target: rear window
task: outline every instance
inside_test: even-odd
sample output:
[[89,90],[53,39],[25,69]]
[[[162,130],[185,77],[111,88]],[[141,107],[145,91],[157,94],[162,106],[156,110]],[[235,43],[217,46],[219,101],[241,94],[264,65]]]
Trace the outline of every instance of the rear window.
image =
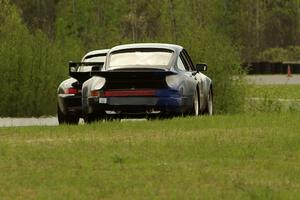
[[114,52],[110,55],[108,68],[121,67],[139,68],[140,67],[157,67],[166,68],[168,67],[172,57],[173,53],[172,51],[163,49],[133,49],[131,50],[130,50]]
[[103,63],[102,65],[96,66],[82,66],[78,67],[77,71],[80,72],[90,72],[95,70],[99,70],[98,71],[102,68],[105,61],[106,57],[106,55],[101,54],[101,56],[99,55],[93,55],[88,57],[83,60],[83,62],[98,62]]
[[107,56],[100,56],[94,55],[96,56],[90,56],[84,59],[83,62],[103,62],[104,64],[106,57]]

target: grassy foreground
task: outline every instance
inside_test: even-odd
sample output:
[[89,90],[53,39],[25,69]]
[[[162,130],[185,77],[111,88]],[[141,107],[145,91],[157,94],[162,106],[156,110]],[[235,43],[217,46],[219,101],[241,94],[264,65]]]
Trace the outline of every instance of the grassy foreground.
[[0,199],[300,199],[300,115],[296,113],[274,114],[265,114],[204,117],[196,118],[184,118],[162,121],[128,122],[110,122],[79,126],[11,128],[0,128]]

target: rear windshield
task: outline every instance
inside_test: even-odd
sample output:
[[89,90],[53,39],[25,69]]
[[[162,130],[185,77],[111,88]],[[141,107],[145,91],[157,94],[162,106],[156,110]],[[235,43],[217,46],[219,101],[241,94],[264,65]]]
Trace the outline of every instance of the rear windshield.
[[102,54],[100,55],[93,55],[88,57],[83,60],[83,62],[98,62],[103,63],[101,66],[99,66],[92,68],[94,67],[92,66],[82,66],[78,67],[77,71],[80,72],[91,72],[93,68],[94,71],[95,70],[101,70],[101,68],[102,68],[105,61],[106,57],[107,56]]
[[86,57],[83,61],[84,62],[105,62],[106,57],[107,56],[102,54],[100,55],[95,55]]
[[129,68],[154,67],[166,68],[168,67],[172,57],[173,53],[172,51],[163,49],[129,49],[131,50],[112,52],[114,53],[110,54],[108,68],[126,68],[131,67]]

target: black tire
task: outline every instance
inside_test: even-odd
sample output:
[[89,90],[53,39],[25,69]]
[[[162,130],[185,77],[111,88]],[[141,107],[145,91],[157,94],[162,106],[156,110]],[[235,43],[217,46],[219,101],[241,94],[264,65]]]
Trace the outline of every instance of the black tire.
[[97,115],[93,113],[89,114],[86,114],[84,117],[84,121],[86,124],[90,124],[94,122],[101,121],[104,119],[104,118],[99,115]]
[[207,99],[207,104],[205,109],[204,114],[209,115],[213,115],[213,95],[211,90],[210,88]]
[[175,116],[171,114],[162,114],[160,115],[150,115],[146,116],[146,119],[149,120],[166,120],[171,119]]
[[95,115],[91,114],[86,114],[84,117],[84,122],[87,124],[93,123],[93,122],[97,121],[97,119]]
[[61,110],[59,106],[57,104],[57,112],[58,120],[59,124],[78,124],[79,120],[79,116],[68,114],[64,114]]
[[200,112],[200,107],[199,100],[198,89],[196,88],[194,93],[193,100],[193,104],[191,112],[191,116],[199,116]]

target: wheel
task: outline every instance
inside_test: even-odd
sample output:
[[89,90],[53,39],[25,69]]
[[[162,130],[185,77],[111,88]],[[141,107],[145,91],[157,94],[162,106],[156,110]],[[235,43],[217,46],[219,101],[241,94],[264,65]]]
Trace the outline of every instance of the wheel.
[[97,121],[97,117],[93,114],[88,114],[84,116],[84,122],[87,124],[93,123],[93,122]]
[[204,114],[208,115],[212,115],[213,113],[213,97],[211,89],[210,88],[207,99],[207,103],[206,108]]
[[175,116],[171,114],[162,114],[160,115],[150,115],[146,116],[146,119],[149,120],[166,120],[171,119]]
[[196,116],[200,115],[199,114],[199,98],[198,91],[196,88],[194,93],[193,100],[193,107],[191,113],[191,115]]
[[59,106],[57,104],[57,112],[58,120],[59,124],[78,124],[79,120],[79,116],[68,114],[64,114],[61,110]]
[[87,125],[88,124],[95,122],[100,121],[104,119],[102,115],[102,118],[101,115],[97,115],[93,113],[89,114],[86,114],[84,117],[84,121]]

